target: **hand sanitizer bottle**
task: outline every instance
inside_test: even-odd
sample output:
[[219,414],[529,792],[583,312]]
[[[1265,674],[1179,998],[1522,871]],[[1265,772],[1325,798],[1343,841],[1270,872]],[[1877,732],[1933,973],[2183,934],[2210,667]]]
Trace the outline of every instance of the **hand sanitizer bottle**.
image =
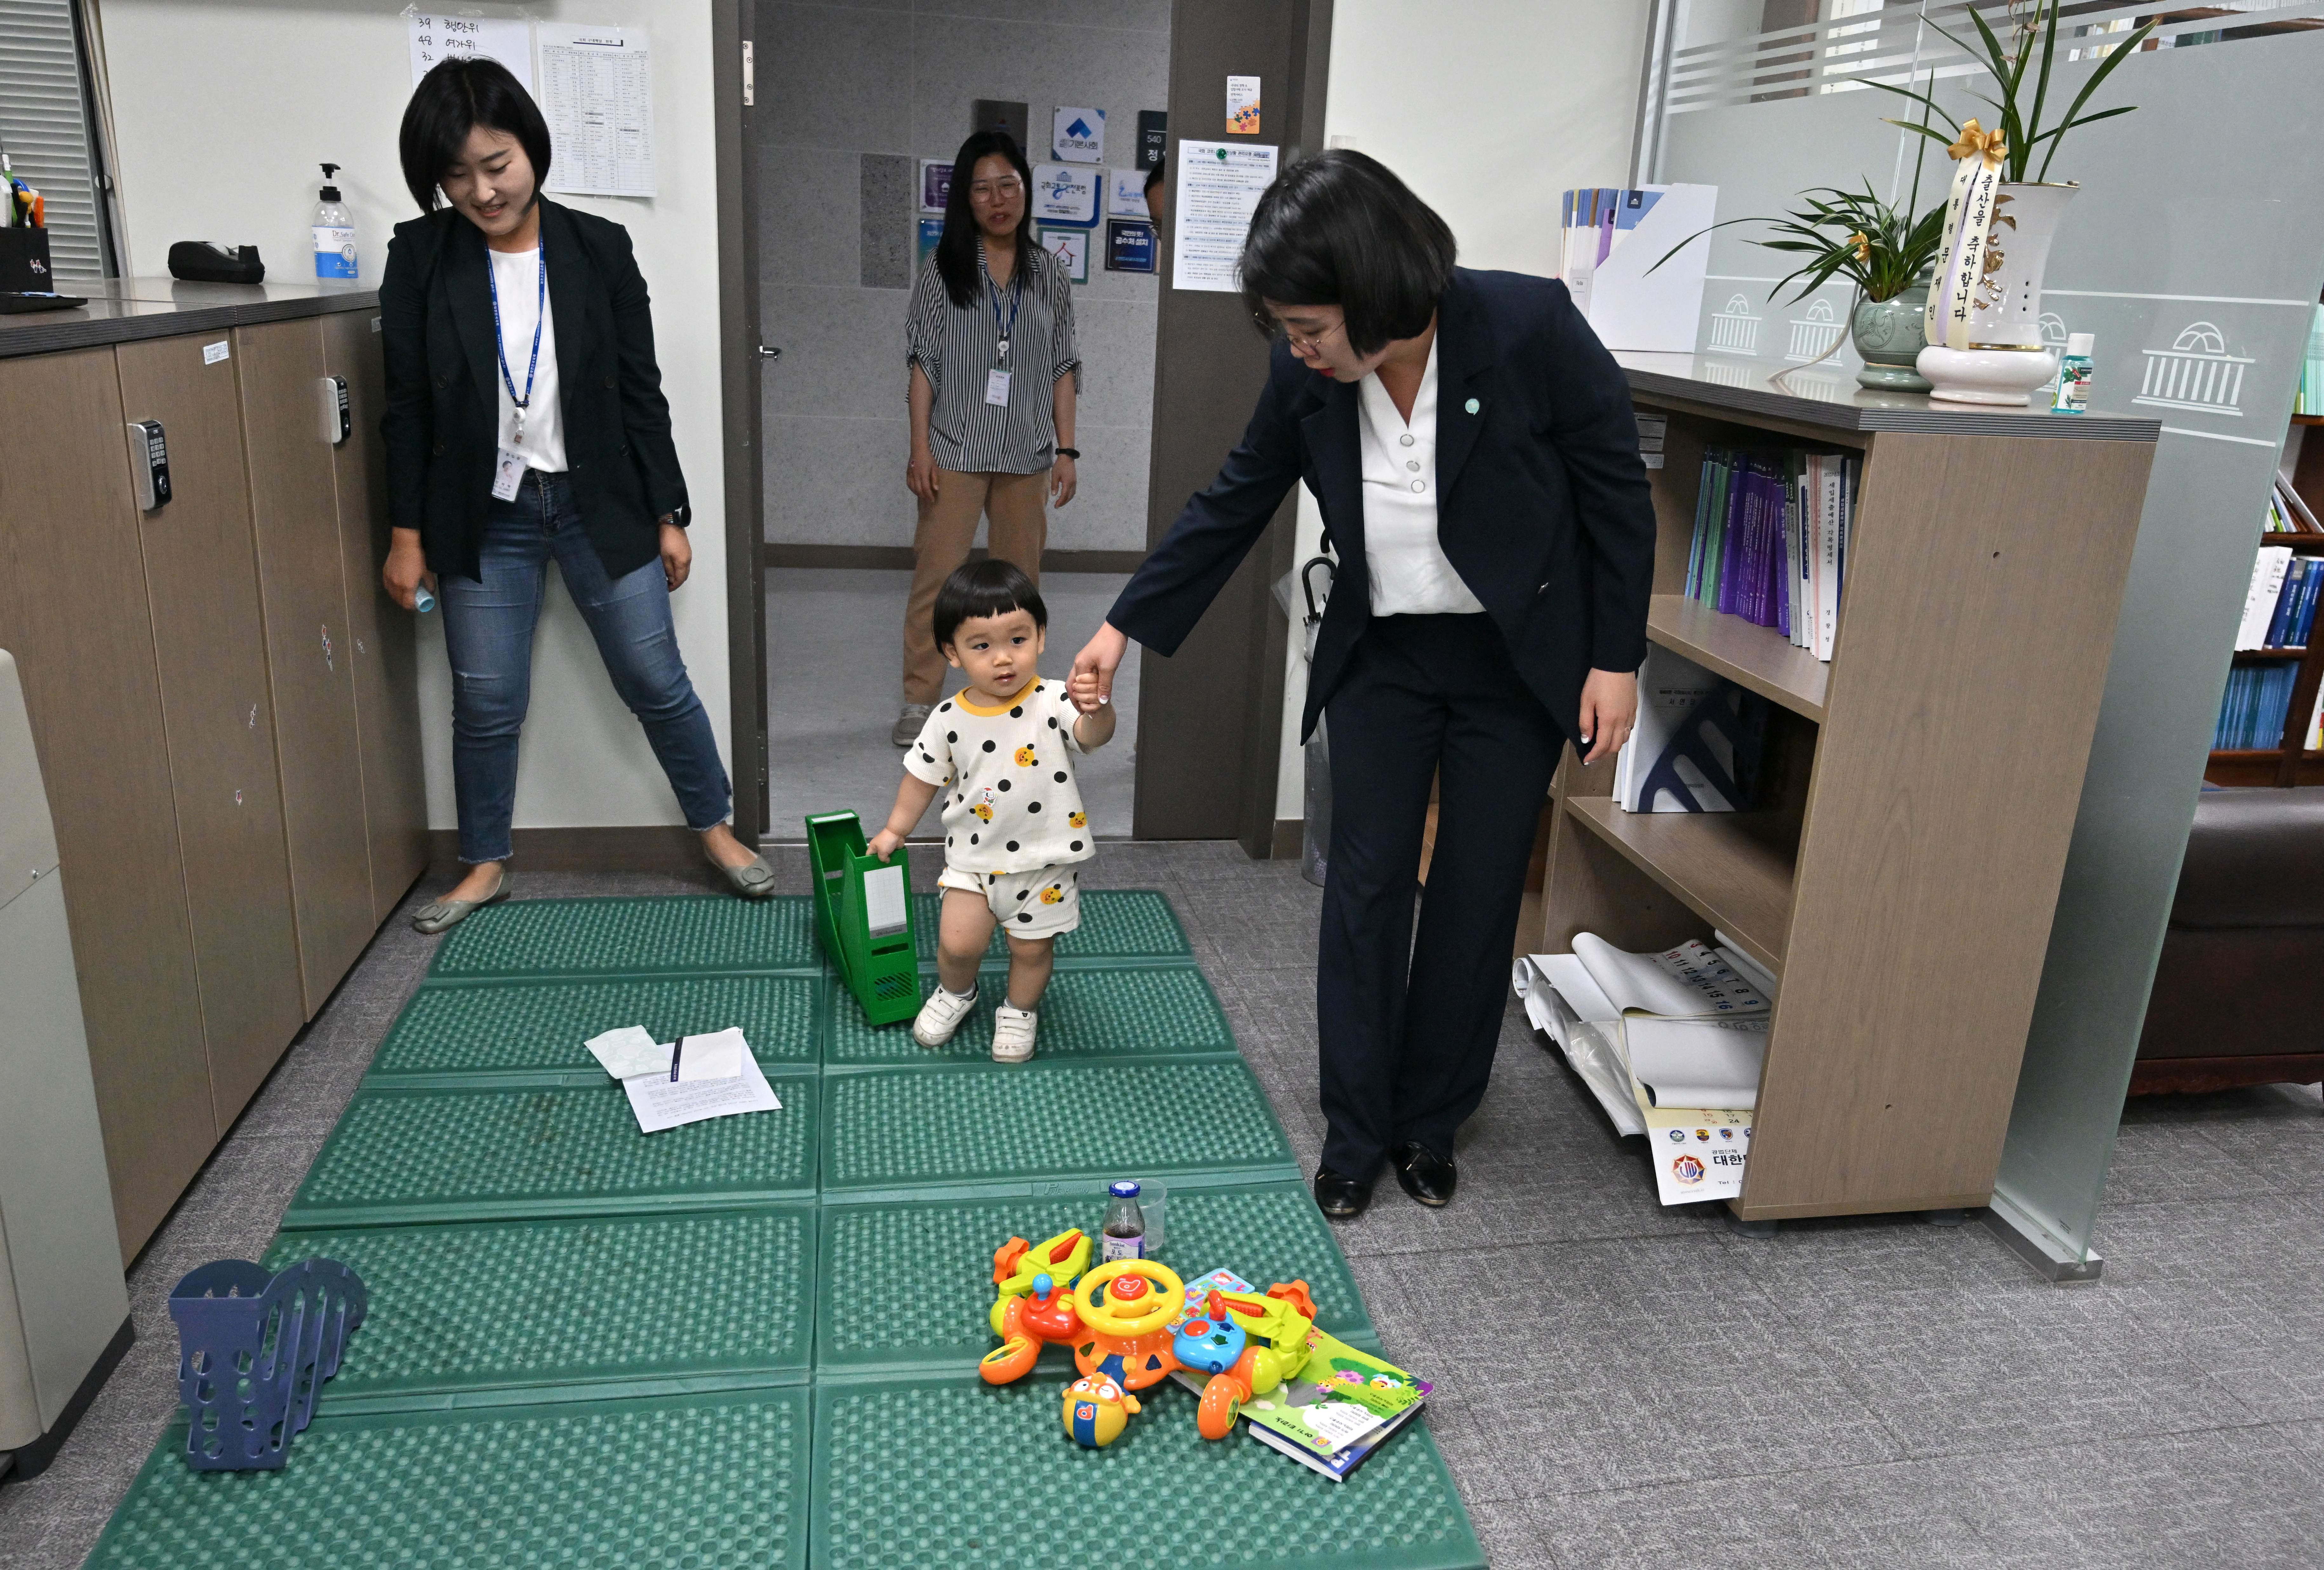
[[344,204],[340,191],[332,181],[339,164],[326,162],[319,165],[325,177],[312,229],[317,278],[353,280],[358,276],[355,235],[351,210]]
[[2086,413],[2089,404],[2089,389],[2093,372],[2092,358],[2095,335],[2089,333],[2073,333],[2069,335],[2065,351],[2062,356],[2052,406],[2053,413]]

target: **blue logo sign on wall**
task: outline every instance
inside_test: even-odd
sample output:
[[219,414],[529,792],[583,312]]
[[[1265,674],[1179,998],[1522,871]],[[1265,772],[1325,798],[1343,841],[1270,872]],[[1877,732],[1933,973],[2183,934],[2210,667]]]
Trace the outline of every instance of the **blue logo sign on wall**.
[[1135,219],[1109,219],[1107,223],[1106,270],[1131,272],[1154,273],[1157,270],[1157,239],[1154,226],[1149,222]]

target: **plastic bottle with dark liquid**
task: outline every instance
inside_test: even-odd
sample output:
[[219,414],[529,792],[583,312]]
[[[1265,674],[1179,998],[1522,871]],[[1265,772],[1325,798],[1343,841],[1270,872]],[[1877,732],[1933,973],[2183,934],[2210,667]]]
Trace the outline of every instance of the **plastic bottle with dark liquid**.
[[1144,1258],[1146,1224],[1139,1201],[1140,1184],[1133,1180],[1121,1180],[1110,1185],[1108,1203],[1102,1225],[1101,1241],[1102,1262]]

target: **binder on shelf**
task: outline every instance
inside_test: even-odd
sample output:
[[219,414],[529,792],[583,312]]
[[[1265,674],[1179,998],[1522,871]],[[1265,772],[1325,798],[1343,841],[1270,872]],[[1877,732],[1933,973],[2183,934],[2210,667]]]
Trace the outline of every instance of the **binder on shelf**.
[[[1715,222],[1716,186],[1664,185],[1636,188],[1585,188],[1563,192],[1558,275],[1603,344],[1610,350],[1692,354],[1695,349],[1710,251],[1708,230]],[[1655,264],[1683,242],[1683,248],[1657,269]]]
[[917,1013],[920,1001],[916,944],[908,891],[908,851],[899,846],[888,863],[867,854],[867,843],[855,812],[813,815],[805,818],[818,941],[873,1026],[909,1020]]

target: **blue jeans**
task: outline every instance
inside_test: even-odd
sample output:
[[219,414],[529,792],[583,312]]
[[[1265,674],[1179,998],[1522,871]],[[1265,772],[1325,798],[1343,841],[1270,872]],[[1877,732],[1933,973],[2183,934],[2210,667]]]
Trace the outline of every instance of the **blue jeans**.
[[731,806],[730,788],[706,715],[691,684],[676,641],[663,567],[658,558],[617,580],[610,577],[574,510],[567,476],[528,470],[513,502],[491,501],[480,549],[480,580],[446,576],[438,583],[454,692],[454,766],[461,861],[471,864],[508,859],[520,734],[529,705],[531,649],[550,559],[556,559],[568,591],[593,633],[616,692],[637,716],[693,830],[702,832],[725,820]]

